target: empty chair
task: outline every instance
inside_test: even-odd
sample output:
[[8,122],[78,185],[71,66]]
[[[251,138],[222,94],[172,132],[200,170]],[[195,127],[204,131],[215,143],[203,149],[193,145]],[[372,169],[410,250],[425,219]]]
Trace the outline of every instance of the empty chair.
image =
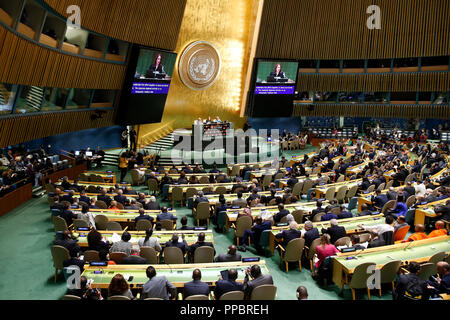
[[73,227],[74,229],[81,228],[89,228],[89,223],[88,225],[87,221],[80,219],[77,219],[73,220]]
[[176,223],[175,223],[171,220],[161,220],[160,222],[162,229],[168,230],[168,231],[176,229]]
[[382,182],[384,183],[379,184],[379,187],[378,185],[377,190],[381,191],[384,190],[386,183]]
[[385,187],[385,189],[388,189],[393,186],[394,180],[390,180],[389,183],[388,181]]
[[313,187],[314,183],[314,181],[312,180],[308,180],[303,183],[302,195],[303,194],[307,194],[308,191]]
[[331,187],[329,187],[326,192],[325,197],[326,200],[329,201],[333,200],[335,196],[335,187],[333,186]]
[[164,262],[166,264],[184,264],[184,257],[182,252],[180,248],[176,247],[165,247],[163,252]]
[[375,185],[370,185],[367,189],[366,191],[369,193],[373,192],[375,189]]
[[209,297],[205,295],[193,295],[191,296],[190,296],[184,299],[185,300],[209,300]]
[[415,195],[411,195],[406,201],[406,205],[408,209],[413,206],[416,200],[416,199]]
[[320,172],[320,167],[314,167],[311,173],[313,175],[315,175]]
[[346,198],[348,202],[348,199],[351,199],[356,196],[356,194],[358,189],[358,185],[355,185],[351,187],[348,191],[346,195]]
[[392,290],[394,290],[394,280],[401,265],[402,261],[400,260],[394,260],[396,261],[391,261],[387,263],[381,268],[380,273],[380,282],[379,295],[381,298],[381,286],[382,284],[391,283],[392,287]]
[[97,230],[105,230],[107,229],[107,225],[109,221],[108,217],[104,215],[99,214],[97,215],[96,215],[94,219],[96,226]]
[[227,191],[226,187],[222,186],[220,186],[216,188],[215,191],[216,194],[226,194],[227,192]]
[[66,220],[58,216],[54,216],[53,218],[53,222],[54,228],[55,233],[59,231],[64,231],[68,230],[68,226],[67,225]]
[[161,298],[146,298],[143,300],[164,300]]
[[230,176],[231,175],[233,177],[239,175],[240,171],[240,165],[233,165],[231,172]]
[[183,189],[180,187],[176,186],[172,188],[172,207],[174,207],[176,201],[177,202],[181,202],[181,206],[183,206]]
[[420,279],[425,281],[429,279],[431,276],[436,274],[436,265],[433,263],[428,262],[428,263],[421,264],[419,273],[418,275]]
[[303,182],[297,182],[294,186],[293,188],[292,195],[295,196],[299,197],[301,192],[302,192],[303,184]]
[[209,178],[206,176],[201,176],[199,180],[200,184],[209,184]]
[[362,243],[366,242],[370,240],[370,234],[368,233],[362,233],[364,234],[360,234],[359,237],[360,243]]
[[130,300],[130,298],[126,296],[116,295],[115,296],[111,296],[106,299],[108,300]]
[[321,217],[325,215],[325,213],[323,212],[316,214],[313,219],[312,222],[319,222],[321,221]]
[[157,180],[153,179],[148,179],[148,183],[147,181],[149,192],[153,194],[154,194],[159,191],[158,183]]
[[336,195],[336,199],[339,203],[344,202],[345,197],[348,190],[348,187],[344,185],[339,188]]
[[340,175],[336,181],[336,183],[340,183],[345,181],[345,176],[344,175]]
[[388,209],[394,209],[396,205],[396,200],[389,200],[389,201],[385,203],[381,211],[382,214],[385,214]]
[[59,270],[63,270],[63,262],[66,260],[70,259],[70,255],[68,250],[64,247],[56,245],[51,246],[51,251],[54,267],[55,269],[54,280],[56,283],[58,272]]
[[298,262],[300,271],[301,271],[301,259],[304,247],[305,239],[301,238],[290,240],[285,250],[280,244],[279,248],[281,249],[280,254],[280,264],[283,259],[285,262],[286,272],[288,272],[288,263],[291,262]]
[[397,230],[394,235],[394,242],[398,242],[403,241],[410,228],[410,226],[408,225],[403,227],[402,227]]
[[272,181],[272,175],[265,175],[263,179],[262,186],[264,191],[265,190],[269,187],[269,186]]
[[212,263],[214,260],[214,249],[211,247],[207,246],[203,246],[196,249],[194,253],[194,263]]
[[357,299],[356,298],[356,294],[355,290],[358,289],[367,289],[368,297],[370,300],[370,290],[367,286],[368,279],[371,275],[373,273],[369,273],[368,274],[367,269],[372,266],[376,266],[376,264],[371,262],[366,262],[368,263],[363,263],[357,266],[354,270],[349,286],[351,288],[352,292],[353,300]]
[[115,263],[120,264],[124,258],[128,256],[126,253],[122,252],[111,252],[109,255],[111,261],[112,259]]
[[140,177],[139,172],[135,169],[131,169],[130,172],[132,180],[132,185],[139,185],[143,183],[144,183],[144,176]]
[[155,249],[151,247],[141,247],[140,250],[140,256],[146,259],[149,265],[150,264],[158,264],[158,255]]
[[222,295],[219,300],[243,300],[244,298],[244,292],[242,291],[231,291]]
[[187,200],[197,194],[197,192],[198,192],[196,188],[190,187],[186,189],[186,201],[189,201]]
[[446,256],[446,253],[444,252],[437,252],[431,257],[430,258],[428,262],[430,263],[434,263],[435,265],[439,262],[444,260]]
[[139,231],[145,231],[149,229],[152,229],[152,223],[148,220],[144,219],[140,219],[136,224],[136,230]]
[[337,241],[333,244],[337,247],[340,246],[347,246],[351,245],[351,239],[348,237],[343,237],[336,240]]
[[86,250],[84,253],[84,260],[88,262],[95,262],[100,261],[99,252],[95,250]]
[[302,210],[295,210],[292,212],[292,216],[293,216],[295,221],[299,224],[302,224],[303,222],[304,211]]
[[122,227],[118,222],[114,221],[108,221],[107,225],[106,226],[106,230],[113,231],[122,231]]
[[273,285],[262,285],[253,289],[251,295],[250,300],[274,300],[276,296],[277,287]]

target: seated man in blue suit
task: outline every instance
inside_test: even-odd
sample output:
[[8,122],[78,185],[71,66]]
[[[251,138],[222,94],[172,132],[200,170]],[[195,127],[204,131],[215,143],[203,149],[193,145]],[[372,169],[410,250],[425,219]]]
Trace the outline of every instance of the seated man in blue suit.
[[375,197],[372,197],[372,203],[374,207],[379,208],[380,211],[383,208],[384,204],[388,202],[389,200],[386,194],[382,194],[380,190],[377,190],[375,191],[376,195]]
[[271,228],[271,222],[268,220],[263,222],[261,216],[259,216],[255,218],[255,223],[252,228],[251,230],[245,230],[243,237],[243,245],[241,249],[241,250],[245,252],[246,250],[246,246],[248,243],[248,238],[250,237],[252,242],[254,243],[257,248],[258,248],[259,240],[263,231],[266,230],[270,230]]
[[172,214],[173,213],[168,212],[167,207],[162,207],[161,212],[158,216],[157,214],[157,221],[166,220],[177,220],[177,217]]
[[185,299],[190,296],[197,295],[202,295],[209,296],[209,287],[207,283],[201,281],[201,272],[199,269],[195,269],[192,276],[193,280],[193,281],[185,283],[184,286],[184,291],[183,295],[184,299]]
[[165,247],[176,247],[180,248],[183,254],[183,255],[187,252],[188,248],[187,242],[184,239],[184,234],[182,234],[182,237],[183,241],[181,242],[179,242],[179,238],[177,233],[175,233],[172,235],[172,239],[170,241],[166,242]]
[[215,300],[219,300],[222,295],[228,292],[235,291],[243,291],[243,284],[241,283],[236,282],[236,280],[238,276],[238,271],[235,269],[232,269],[228,270],[228,279],[221,279],[216,282],[216,286],[214,290]]

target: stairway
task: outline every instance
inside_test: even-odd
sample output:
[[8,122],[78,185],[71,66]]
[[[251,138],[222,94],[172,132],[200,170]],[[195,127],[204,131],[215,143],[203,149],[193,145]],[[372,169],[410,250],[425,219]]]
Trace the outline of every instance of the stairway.
[[105,154],[103,162],[102,160],[102,165],[118,166],[119,162],[119,153],[115,152],[116,153],[106,151]]
[[143,150],[144,150],[151,154],[154,153],[159,153],[160,151],[164,151],[173,148],[174,143],[173,132],[171,132],[171,133],[156,141],[144,147]]

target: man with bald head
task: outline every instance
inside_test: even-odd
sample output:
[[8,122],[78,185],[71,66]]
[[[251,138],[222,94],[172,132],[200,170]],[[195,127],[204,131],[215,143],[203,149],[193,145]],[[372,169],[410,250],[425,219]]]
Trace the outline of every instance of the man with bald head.
[[442,221],[440,220],[435,223],[435,230],[432,231],[428,236],[428,238],[443,236],[447,235],[447,231],[445,228],[445,223]]
[[408,243],[410,241],[415,241],[420,240],[427,239],[427,235],[424,232],[425,229],[423,225],[421,224],[419,224],[415,226],[415,233],[414,233],[407,239]]
[[282,244],[285,249],[286,247],[290,241],[296,239],[301,238],[302,233],[298,230],[298,224],[294,221],[290,223],[289,228],[288,230],[284,230],[276,234],[275,237],[276,239],[281,240],[282,238]]
[[241,261],[242,258],[240,254],[238,252],[237,254],[237,249],[235,245],[231,245],[228,247],[228,251],[227,254],[220,254],[215,258],[215,262],[224,262]]
[[107,195],[107,191],[104,187],[103,189],[102,187],[101,194],[97,196],[97,200],[100,201],[104,201],[108,208],[110,206],[112,199]]
[[184,299],[185,299],[190,296],[197,295],[202,295],[209,296],[209,287],[207,283],[201,281],[201,276],[202,278],[201,271],[198,269],[194,269],[192,277],[193,281],[184,284],[184,291],[183,295]]
[[235,269],[232,269],[228,270],[228,275],[227,279],[222,279],[222,277],[216,282],[216,286],[214,290],[215,300],[219,300],[222,295],[228,292],[235,291],[243,291],[243,284],[236,281],[238,277],[238,271]]
[[437,271],[439,275],[437,278],[433,278],[433,281],[427,281],[427,288],[429,289],[432,296],[437,296],[440,294],[450,294],[450,266],[447,262],[443,261],[441,261],[437,263]]

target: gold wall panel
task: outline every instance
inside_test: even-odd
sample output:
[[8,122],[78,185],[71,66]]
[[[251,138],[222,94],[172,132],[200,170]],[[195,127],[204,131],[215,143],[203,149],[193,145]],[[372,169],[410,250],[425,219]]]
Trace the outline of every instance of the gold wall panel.
[[210,42],[218,49],[222,62],[222,67],[218,80],[210,87],[201,91],[195,91],[188,88],[182,83],[178,74],[178,65],[175,70],[161,124],[155,124],[141,125],[139,129],[140,144],[150,144],[156,137],[149,132],[157,132],[157,128],[165,128],[169,122],[173,128],[191,128],[193,121],[199,117],[205,118],[218,116],[223,120],[227,120],[235,124],[235,128],[241,127],[246,119],[240,117],[240,108],[250,49],[248,44],[254,17],[254,0],[187,0],[185,11],[178,39],[177,47],[178,59],[186,46],[195,41],[202,40]]

